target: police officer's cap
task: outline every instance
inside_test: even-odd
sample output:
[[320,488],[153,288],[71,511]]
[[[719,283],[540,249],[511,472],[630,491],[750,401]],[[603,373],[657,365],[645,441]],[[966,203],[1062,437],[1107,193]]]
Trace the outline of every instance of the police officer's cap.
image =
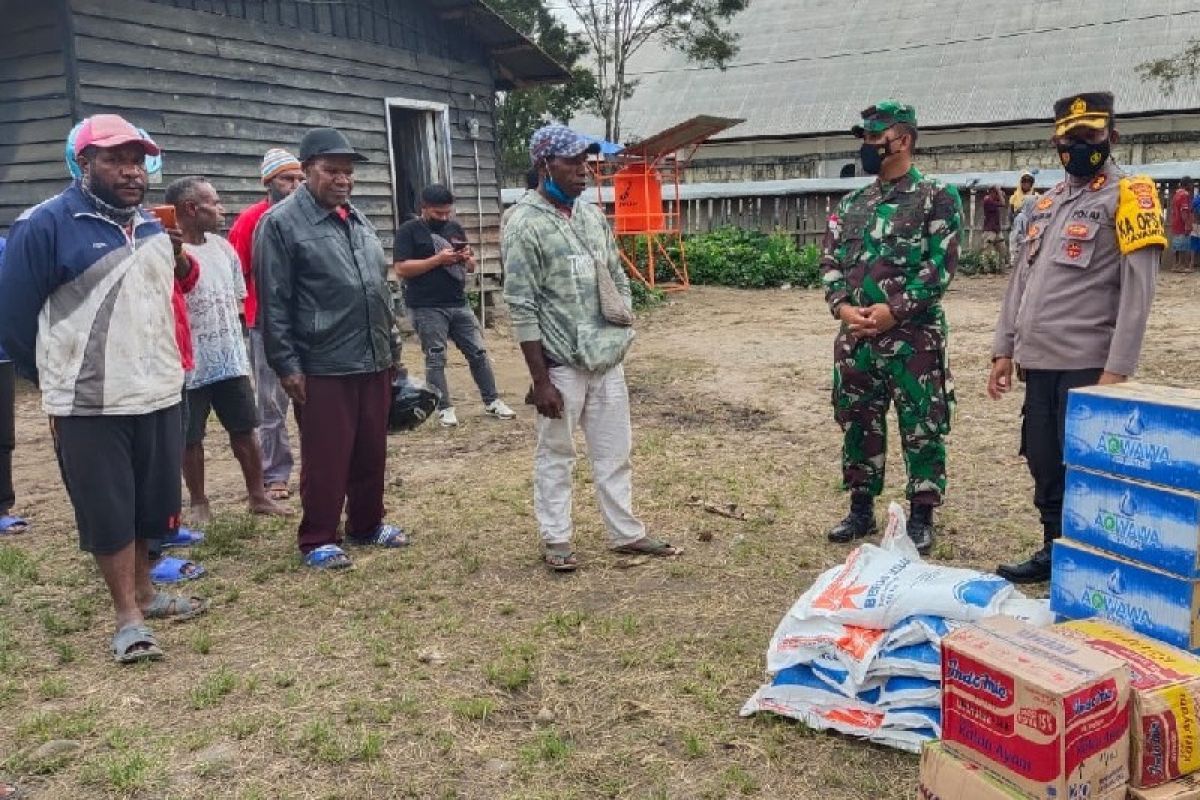
[[861,112],[863,123],[852,126],[851,131],[854,136],[861,138],[867,133],[881,133],[896,124],[903,123],[917,128],[917,121],[916,112],[913,106],[889,99],[881,101]]
[[1063,136],[1072,128],[1080,127],[1096,129],[1103,129],[1110,125],[1114,110],[1114,95],[1110,92],[1090,92],[1074,94],[1060,99],[1054,103],[1055,128],[1054,136]]

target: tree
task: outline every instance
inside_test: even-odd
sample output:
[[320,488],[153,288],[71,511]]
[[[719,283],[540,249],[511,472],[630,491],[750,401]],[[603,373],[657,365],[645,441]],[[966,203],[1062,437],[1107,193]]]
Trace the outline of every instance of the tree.
[[1165,93],[1172,94],[1179,81],[1200,78],[1200,38],[1194,38],[1179,52],[1171,57],[1144,62],[1138,66],[1137,71],[1143,79],[1157,81]]
[[646,44],[653,41],[682,52],[694,63],[724,69],[738,50],[736,38],[726,27],[733,16],[747,7],[749,0],[565,0],[580,21],[595,62],[596,93],[592,105],[605,122],[606,140],[620,142],[622,102],[632,96],[637,83],[628,77],[629,60]]
[[569,69],[572,77],[566,85],[538,87],[509,91],[499,99],[497,109],[497,141],[502,177],[506,183],[518,183],[529,168],[528,143],[530,136],[537,128],[554,121],[567,122],[578,110],[593,102],[596,92],[596,82],[590,70],[579,63],[588,52],[588,45],[582,38],[570,32],[548,9],[545,0],[489,0],[489,4],[511,24],[535,42],[550,56]]

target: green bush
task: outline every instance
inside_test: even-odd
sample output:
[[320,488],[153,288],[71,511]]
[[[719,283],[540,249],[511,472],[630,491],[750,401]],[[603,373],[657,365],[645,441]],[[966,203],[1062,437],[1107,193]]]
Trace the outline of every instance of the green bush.
[[957,266],[957,274],[968,276],[987,274],[1000,274],[1004,272],[1006,267],[999,253],[994,250],[967,250],[960,253]]
[[631,278],[630,283],[633,309],[637,311],[655,307],[664,303],[666,298],[664,290],[658,289],[651,289],[639,280]]
[[798,248],[791,237],[781,233],[767,234],[757,231],[726,227],[704,234],[693,235],[686,238],[686,255],[690,279],[693,284],[727,286],[741,288],[770,288],[788,284],[794,287],[814,287],[820,285],[819,248],[814,245]]

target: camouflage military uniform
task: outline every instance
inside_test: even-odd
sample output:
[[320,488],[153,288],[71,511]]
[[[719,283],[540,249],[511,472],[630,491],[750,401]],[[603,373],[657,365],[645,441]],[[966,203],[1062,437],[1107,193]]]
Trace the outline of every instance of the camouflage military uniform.
[[845,197],[830,220],[823,248],[822,271],[826,297],[835,318],[843,303],[863,307],[886,302],[897,323],[892,329],[873,337],[855,338],[844,325],[836,340],[832,399],[836,418],[843,430],[843,488],[876,496],[883,490],[887,444],[886,411],[895,402],[908,474],[907,497],[916,503],[939,505],[946,485],[944,436],[949,432],[954,404],[953,387],[945,356],[946,324],[940,301],[956,270],[962,204],[955,190],[923,176],[914,168],[894,183],[878,181]]

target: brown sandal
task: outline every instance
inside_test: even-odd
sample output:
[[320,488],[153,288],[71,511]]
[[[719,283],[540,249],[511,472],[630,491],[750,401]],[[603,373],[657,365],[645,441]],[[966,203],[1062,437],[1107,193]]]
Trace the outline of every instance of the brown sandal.
[[547,568],[554,572],[574,572],[578,567],[578,562],[575,554],[568,543],[563,545],[548,545],[543,550],[543,561]]

